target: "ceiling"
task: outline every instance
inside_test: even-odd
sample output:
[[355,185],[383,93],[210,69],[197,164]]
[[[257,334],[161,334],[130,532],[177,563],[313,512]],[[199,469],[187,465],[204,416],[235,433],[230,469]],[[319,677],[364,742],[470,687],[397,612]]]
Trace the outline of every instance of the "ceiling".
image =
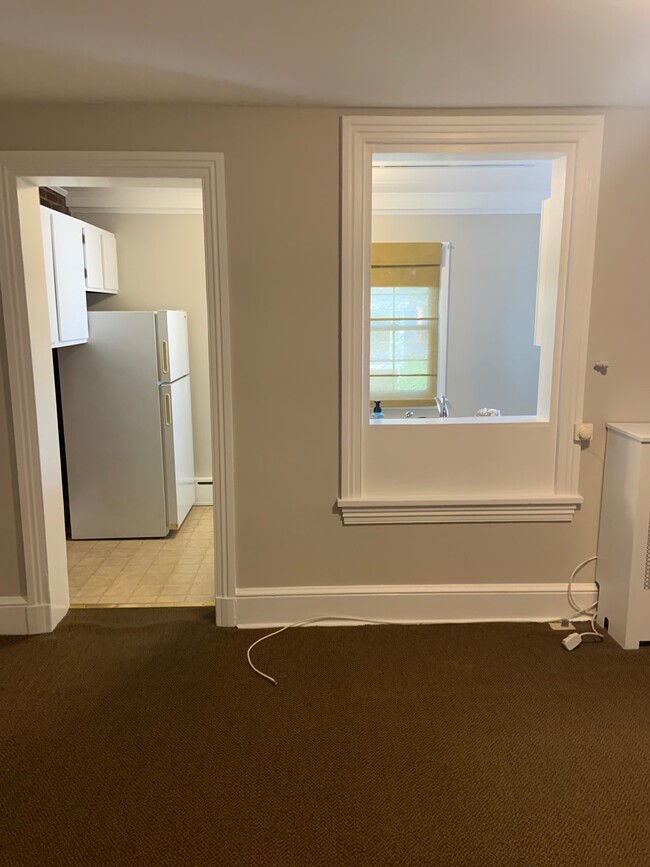
[[112,0],[111,4],[91,0],[0,0],[0,99],[162,101],[204,101],[239,104],[365,106],[369,107],[650,106],[650,4],[645,0],[492,0],[400,0],[328,0],[186,0],[181,4],[148,0]]

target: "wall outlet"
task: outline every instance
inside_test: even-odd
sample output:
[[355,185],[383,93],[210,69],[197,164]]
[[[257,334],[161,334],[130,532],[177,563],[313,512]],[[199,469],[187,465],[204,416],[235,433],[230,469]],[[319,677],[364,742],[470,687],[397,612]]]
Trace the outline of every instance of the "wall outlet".
[[574,627],[570,620],[564,618],[563,620],[551,622],[549,624],[550,628],[556,631],[573,631]]

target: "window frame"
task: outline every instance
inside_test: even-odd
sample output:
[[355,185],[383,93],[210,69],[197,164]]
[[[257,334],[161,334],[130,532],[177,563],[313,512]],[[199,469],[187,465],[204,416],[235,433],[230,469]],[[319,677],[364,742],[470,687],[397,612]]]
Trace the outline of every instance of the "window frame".
[[[342,117],[342,218],[341,257],[342,324],[341,469],[339,506],[345,523],[403,523],[477,521],[569,521],[582,500],[578,490],[580,447],[574,440],[574,425],[582,420],[587,342],[603,128],[603,117],[586,115],[535,116],[378,116]],[[393,492],[380,497],[365,490],[377,488],[375,477],[369,482],[365,449],[370,426],[367,412],[368,374],[367,355],[369,320],[366,297],[370,278],[369,246],[372,209],[371,155],[383,151],[420,151],[564,157],[567,169],[561,239],[562,265],[559,278],[553,367],[554,409],[549,419],[499,419],[503,425],[551,426],[555,444],[553,470],[543,485],[537,481],[529,493],[498,491],[488,499],[484,493],[440,497],[434,489],[425,497],[412,498],[393,483]],[[400,420],[380,420],[381,432],[392,442],[418,428]],[[475,427],[472,419],[425,419],[420,424],[464,426]],[[495,430],[490,420],[481,420],[485,430]]]

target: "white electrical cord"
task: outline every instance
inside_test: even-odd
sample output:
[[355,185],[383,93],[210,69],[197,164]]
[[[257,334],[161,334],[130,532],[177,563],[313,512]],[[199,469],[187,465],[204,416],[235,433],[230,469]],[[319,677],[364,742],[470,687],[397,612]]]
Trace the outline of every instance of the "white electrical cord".
[[[337,615],[321,615],[288,624],[255,640],[249,647],[247,651],[247,659],[249,667],[258,675],[277,687],[278,683],[276,679],[257,668],[251,660],[251,652],[255,647],[268,639],[280,634],[288,629],[321,621],[330,620],[336,621],[344,620],[362,623],[385,625],[404,625],[404,621],[378,620],[358,617]],[[596,630],[596,621],[598,602],[594,603],[586,608],[580,608],[573,596],[573,582],[577,574],[583,567],[596,560],[596,555],[586,559],[576,566],[569,579],[567,593],[569,603],[574,610],[574,618],[586,613],[590,617],[591,630],[579,633],[581,639],[586,636],[596,636],[600,641],[604,641],[604,636]]]
[[258,669],[253,663],[251,659],[251,651],[260,643],[291,628],[325,620],[348,620],[363,623],[385,625],[405,625],[403,621],[397,621],[375,620],[366,618],[336,615],[325,615],[310,618],[286,625],[272,632],[261,637],[251,644],[247,651],[247,658],[250,668],[257,674],[268,681],[277,686],[278,682],[271,676]]
[[586,559],[577,565],[571,574],[568,584],[567,593],[569,603],[576,613],[572,616],[577,617],[585,613],[589,617],[591,625],[591,630],[579,633],[581,639],[586,636],[594,636],[600,641],[604,641],[604,636],[597,630],[596,623],[598,604],[598,600],[594,603],[586,608],[581,608],[574,598],[572,589],[574,580],[578,572],[586,565],[597,560],[597,556],[593,556]]

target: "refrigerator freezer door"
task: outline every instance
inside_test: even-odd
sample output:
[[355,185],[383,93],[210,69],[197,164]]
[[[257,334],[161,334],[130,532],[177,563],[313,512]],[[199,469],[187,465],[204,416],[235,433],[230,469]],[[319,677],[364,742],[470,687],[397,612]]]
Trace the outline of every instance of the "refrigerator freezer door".
[[176,529],[180,527],[195,501],[195,488],[190,377],[186,376],[170,384],[160,385],[160,394],[165,462],[165,476],[167,507],[167,520],[169,529]]
[[158,341],[159,379],[161,383],[172,382],[189,374],[189,357],[187,319],[187,313],[183,311],[169,310],[169,311],[156,311],[156,322]]
[[76,539],[164,537],[167,533],[163,445],[161,431],[154,314],[145,312],[90,312],[89,317],[89,343],[68,347],[58,352],[72,536]]

